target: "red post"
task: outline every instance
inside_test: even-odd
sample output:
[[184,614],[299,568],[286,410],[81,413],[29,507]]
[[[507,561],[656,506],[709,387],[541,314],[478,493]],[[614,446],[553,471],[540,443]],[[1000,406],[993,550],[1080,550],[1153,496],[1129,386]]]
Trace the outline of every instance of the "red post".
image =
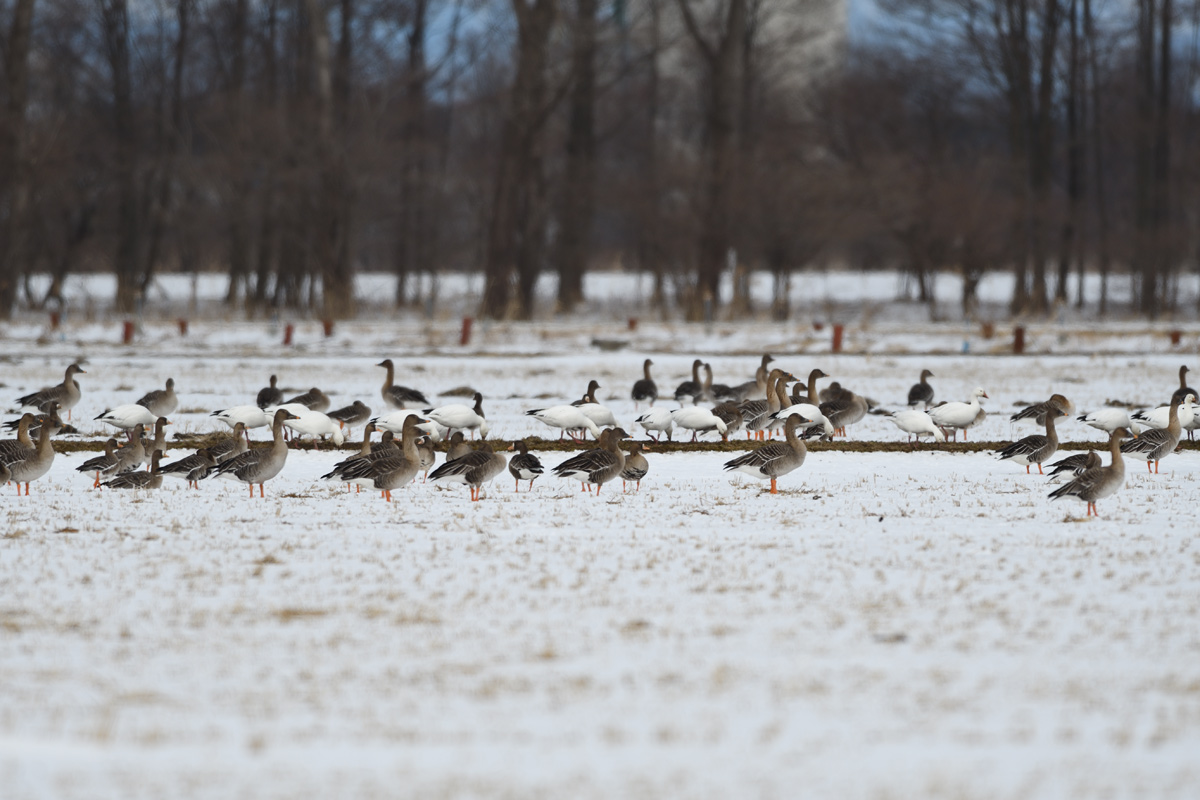
[[468,316],[462,319],[462,326],[460,340],[460,346],[466,346],[469,344],[471,336],[473,322],[473,318]]
[[813,321],[812,326],[814,330],[818,332],[822,331],[824,327],[824,323],[819,321]]
[[135,325],[134,321],[127,320],[123,322],[122,343],[128,344],[132,343],[134,337]]
[[844,326],[841,324],[835,324],[833,327],[832,342],[832,352],[837,353],[841,352],[843,342]]
[[284,346],[289,346],[293,344],[294,328],[294,324],[288,323],[285,327],[283,343]]
[[638,326],[638,319],[635,317],[630,317],[627,321],[628,331],[636,331]]
[[1025,349],[1025,328],[1022,326],[1018,326],[1014,328],[1013,350],[1014,354],[1022,354]]
[[334,320],[329,318],[322,319],[324,336],[328,338],[333,335],[334,325]]
[[49,311],[50,327],[52,331],[58,330],[60,325],[61,319],[60,311]]
[[982,335],[984,339],[992,339],[995,335],[995,326],[994,322],[988,321],[982,323]]
[[1169,335],[1172,346],[1179,346],[1181,342],[1182,331],[1178,330],[1172,330]]
[[181,318],[177,320],[178,329],[181,336],[187,336],[188,332],[189,324],[187,319]]

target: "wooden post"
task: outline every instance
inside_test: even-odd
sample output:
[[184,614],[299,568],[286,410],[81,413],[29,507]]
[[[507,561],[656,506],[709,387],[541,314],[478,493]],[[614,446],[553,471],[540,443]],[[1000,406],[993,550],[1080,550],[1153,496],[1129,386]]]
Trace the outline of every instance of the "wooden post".
[[833,324],[832,343],[832,352],[837,353],[841,352],[843,342],[844,326],[841,324]]
[[635,317],[629,317],[627,321],[627,326],[629,331],[636,331],[638,326],[638,319]]
[[285,328],[283,343],[284,346],[289,346],[293,344],[294,328],[294,324],[288,323]]
[[469,344],[471,337],[473,321],[472,317],[467,316],[462,318],[462,325],[460,339],[460,345],[465,347]]
[[1014,354],[1023,354],[1025,349],[1025,328],[1022,326],[1018,326],[1014,328],[1013,350]]
[[330,318],[322,319],[324,337],[328,338],[333,335],[334,327],[334,320]]
[[1169,332],[1171,344],[1173,346],[1179,346],[1181,342],[1182,331],[1178,330],[1173,330]]
[[135,323],[130,320],[123,321],[122,340],[123,344],[131,344],[134,337],[135,327]]
[[187,336],[188,334],[189,324],[187,319],[181,318],[177,320],[178,329],[181,336]]
[[52,331],[56,331],[60,328],[61,316],[60,311],[49,311],[50,328]]

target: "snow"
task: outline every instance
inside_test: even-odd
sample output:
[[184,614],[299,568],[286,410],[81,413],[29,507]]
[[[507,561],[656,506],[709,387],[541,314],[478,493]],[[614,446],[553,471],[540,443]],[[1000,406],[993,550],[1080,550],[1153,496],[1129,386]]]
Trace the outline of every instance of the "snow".
[[[317,480],[343,453],[294,451],[261,500],[236,483],[208,480],[198,492],[170,479],[159,492],[98,492],[73,468],[90,454],[60,455],[28,499],[0,492],[0,781],[3,797],[789,797],[888,798],[1192,797],[1200,775],[1200,528],[1194,521],[1198,461],[1192,450],[1164,459],[1159,476],[1130,463],[1128,486],[1086,520],[1082,501],[1048,501],[1046,480],[984,454],[952,454],[925,447],[914,453],[814,453],[770,495],[763,482],[721,471],[726,453],[648,454],[650,472],[636,495],[609,483],[597,498],[551,476],[516,494],[506,472],[473,505],[465,488],[410,484],[392,502]],[[605,325],[481,326],[471,347],[459,350],[452,325],[340,324],[331,340],[306,327],[289,349],[265,325],[194,322],[187,338],[147,322],[135,346],[120,346],[114,326],[82,323],[36,345],[37,328],[9,326],[12,358],[0,377],[7,398],[58,380],[70,359],[86,354],[76,425],[107,438],[94,415],[175,378],[182,406],[169,431],[224,429],[208,411],[250,401],[272,372],[297,393],[318,384],[338,406],[359,398],[380,412],[381,357],[397,360],[397,381],[425,390],[435,404],[463,400],[438,394],[464,384],[480,389],[494,438],[558,434],[520,412],[581,395],[589,378],[629,431],[635,414],[627,393],[649,354],[662,395],[688,376],[695,354],[710,360],[719,382],[746,380],[766,343],[799,378],[813,367],[894,409],[925,367],[940,399],[965,400],[977,385],[987,389],[989,417],[970,439],[1005,440],[1034,430],[1006,422],[1014,406],[1062,391],[1084,412],[1115,398],[1156,406],[1177,386],[1177,366],[1195,358],[1196,332],[1172,349],[1161,327],[1031,336],[1035,356],[986,355],[927,345],[963,335],[934,325],[893,330],[885,353],[877,328],[855,330],[856,353],[806,352],[792,328],[644,325],[618,353],[587,346]],[[902,441],[905,435],[879,416],[851,429],[856,438]],[[1072,420],[1059,425],[1064,440],[1101,441],[1103,434]],[[540,453],[548,468],[567,454]]]

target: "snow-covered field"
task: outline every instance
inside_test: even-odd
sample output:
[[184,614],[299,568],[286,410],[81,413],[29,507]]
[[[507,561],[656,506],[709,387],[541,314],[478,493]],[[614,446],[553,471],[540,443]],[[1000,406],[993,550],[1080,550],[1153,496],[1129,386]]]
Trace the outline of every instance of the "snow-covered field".
[[[505,474],[473,505],[463,490],[416,484],[395,493],[395,503],[316,480],[341,454],[294,451],[262,501],[236,483],[207,481],[197,493],[176,480],[152,493],[97,492],[74,468],[86,455],[62,455],[29,498],[0,493],[0,796],[7,798],[120,797],[799,797],[874,798],[1194,797],[1200,774],[1200,536],[1194,510],[1200,463],[1194,450],[1164,459],[1160,476],[1131,463],[1129,485],[1087,521],[1082,502],[1047,501],[1045,480],[987,456],[925,453],[815,453],[771,495],[752,479],[721,472],[722,453],[650,454],[651,472],[636,495],[609,484],[598,498],[548,477],[517,495]],[[1170,397],[1179,364],[1197,360],[1194,330],[1174,349],[1161,329],[1031,331],[1033,357],[985,356],[987,339],[956,355],[963,329],[848,330],[858,354],[828,354],[828,330],[807,343],[799,329],[641,326],[637,333],[547,325],[482,327],[460,353],[454,327],[340,325],[331,339],[303,327],[289,349],[264,325],[194,327],[188,337],[148,324],[133,347],[116,344],[119,332],[94,323],[54,334],[10,325],[0,390],[5,401],[60,378],[66,362],[87,355],[76,424],[105,437],[89,418],[175,377],[183,403],[171,430],[212,430],[207,411],[250,400],[272,372],[297,393],[318,384],[340,405],[361,399],[379,410],[380,358],[396,359],[400,381],[434,395],[464,384],[482,390],[495,437],[551,434],[522,410],[578,397],[594,376],[620,419],[633,431],[628,389],[649,355],[662,390],[684,379],[694,354],[711,360],[719,382],[745,381],[766,348],[799,377],[813,367],[894,409],[925,366],[941,399],[965,399],[977,385],[988,389],[990,418],[972,440],[1014,437],[1003,412],[1061,390],[1085,411],[1112,399],[1151,404]],[[852,435],[896,442],[904,437],[880,417],[869,417]],[[630,338],[629,348],[607,353],[587,345],[593,336]],[[1070,421],[1062,438],[1100,440],[1101,434]]]

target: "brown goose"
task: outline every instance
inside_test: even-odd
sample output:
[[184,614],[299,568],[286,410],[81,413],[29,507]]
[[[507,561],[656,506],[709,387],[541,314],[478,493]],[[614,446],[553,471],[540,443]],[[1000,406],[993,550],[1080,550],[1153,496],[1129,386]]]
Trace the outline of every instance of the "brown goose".
[[117,451],[117,464],[110,474],[119,474],[139,469],[146,461],[147,453],[143,425],[139,424],[132,430],[132,439],[123,447]]
[[249,449],[248,441],[245,436],[246,431],[244,422],[238,421],[234,426],[232,436],[211,445],[207,448],[212,456],[220,463],[241,454]]
[[7,464],[13,461],[23,459],[35,450],[35,441],[30,437],[29,430],[35,418],[33,414],[27,412],[20,418],[17,429],[17,439],[0,441],[0,463]]
[[163,479],[163,474],[160,470],[159,465],[163,453],[162,449],[156,449],[152,453],[150,471],[141,471],[122,473],[101,485],[113,489],[157,489],[161,487]]
[[11,462],[7,465],[10,475],[10,480],[16,483],[18,496],[20,493],[20,484],[25,482],[25,495],[28,496],[30,483],[46,474],[51,468],[55,454],[51,444],[51,426],[43,426],[40,431],[36,446],[33,452],[25,452],[25,457],[19,460]]
[[73,377],[77,374],[87,374],[78,364],[72,364],[67,367],[64,380],[61,384],[50,387],[46,387],[36,392],[23,396],[16,401],[20,407],[34,407],[44,411],[49,408],[51,403],[57,403],[59,409],[68,410],[68,419],[71,419],[71,410],[79,401],[81,397],[81,390],[79,384]]
[[119,463],[119,458],[117,452],[117,439],[111,438],[106,441],[104,454],[87,460],[75,469],[82,473],[95,472],[95,477],[93,488],[98,488],[101,484],[100,480],[101,476],[115,474]]
[[1111,433],[1110,442],[1111,463],[1108,467],[1099,466],[1086,470],[1070,482],[1050,493],[1049,497],[1053,499],[1074,496],[1086,501],[1088,505],[1088,515],[1097,515],[1096,502],[1115,493],[1124,485],[1125,471],[1122,456],[1122,440],[1131,435],[1128,429],[1118,428]]
[[178,408],[179,402],[174,388],[175,384],[173,378],[167,378],[164,389],[149,391],[135,403],[146,408],[157,417],[167,417]]
[[361,401],[357,400],[353,404],[330,412],[326,415],[338,423],[341,428],[352,428],[368,420],[372,410]]
[[868,410],[868,405],[866,398],[849,390],[839,387],[839,395],[834,399],[820,403],[819,409],[833,427],[835,435],[839,433],[844,436],[847,427],[860,421],[865,417]]
[[531,492],[534,480],[542,475],[544,471],[544,467],[536,455],[529,453],[527,443],[523,440],[515,440],[509,449],[519,451],[509,460],[508,469],[515,480],[515,491],[519,491],[519,485],[521,480],[529,481]]
[[728,441],[729,436],[744,428],[744,417],[742,412],[738,406],[731,402],[724,402],[715,406],[712,413],[725,424],[726,430],[722,435],[722,441]]
[[155,450],[162,450],[165,452],[166,447],[165,436],[165,426],[172,424],[165,417],[160,417],[155,421],[154,438],[150,448],[151,453]]
[[281,390],[277,386],[277,375],[271,374],[269,381],[269,386],[262,389],[258,392],[256,399],[256,405],[261,409],[265,409],[271,406],[279,405],[283,403],[283,395]]
[[552,470],[556,475],[581,481],[584,491],[590,491],[590,485],[595,483],[597,497],[603,484],[618,477],[624,469],[625,455],[618,445],[622,439],[630,438],[629,434],[619,427],[603,431],[596,448],[584,451],[555,466]]
[[[297,403],[311,410],[319,412],[324,412],[330,408],[331,404],[330,399],[321,389],[314,387],[302,394],[287,400],[284,405],[293,403]],[[296,415],[292,415],[291,419],[297,419]]]
[[772,431],[782,426],[791,414],[799,414],[805,421],[804,425],[808,428],[818,429],[813,432],[828,439],[835,432],[832,424],[826,417],[820,408],[818,391],[816,385],[818,379],[830,377],[820,369],[815,369],[810,372],[806,386],[808,397],[807,402],[798,402],[804,399],[797,395],[793,395],[791,405],[786,405],[772,416],[768,429]]
[[[403,456],[401,449],[394,443],[392,431],[385,431],[381,442],[373,443],[370,436],[377,429],[372,421],[365,426],[363,439],[359,452],[337,463],[329,473],[321,476],[321,479],[346,481],[349,492],[351,485],[357,484],[359,492],[364,485],[369,486],[373,485],[373,479],[360,481],[351,480],[355,477],[361,478],[370,473],[372,462]],[[404,424],[407,425],[409,419],[416,419],[418,425],[422,420],[414,415],[406,419]]]
[[1049,405],[1044,413],[1045,435],[1036,434],[1023,438],[996,452],[1000,460],[1009,460],[1025,467],[1028,475],[1032,464],[1039,466],[1039,474],[1044,474],[1042,464],[1056,454],[1059,441],[1055,427],[1055,418],[1067,415],[1067,411],[1056,405]]
[[264,483],[279,474],[285,464],[288,450],[283,437],[283,423],[289,419],[296,419],[295,415],[284,409],[280,409],[275,412],[272,424],[273,441],[270,446],[251,449],[218,465],[216,473],[248,484],[251,498],[253,494],[253,485],[258,484],[260,488],[260,497],[265,497]]
[[1128,440],[1121,445],[1121,451],[1131,457],[1146,461],[1148,472],[1150,471],[1150,462],[1155,462],[1153,471],[1156,475],[1159,470],[1159,461],[1174,452],[1178,446],[1182,433],[1178,412],[1181,404],[1195,402],[1195,396],[1189,393],[1182,398],[1173,399],[1169,408],[1168,425],[1166,429],[1151,429],[1143,431],[1138,438]]
[[386,369],[386,376],[381,391],[382,397],[386,404],[398,409],[404,409],[411,405],[418,407],[429,405],[429,401],[422,392],[408,387],[394,384],[394,365],[391,359],[386,359],[375,365]]
[[760,479],[770,479],[770,493],[777,493],[777,478],[799,468],[804,462],[807,452],[806,445],[796,434],[796,428],[808,422],[799,413],[793,413],[788,416],[784,426],[786,442],[771,442],[725,463],[724,467],[725,471],[739,471]]
[[492,450],[485,442],[480,450],[475,450],[453,461],[446,461],[429,475],[429,480],[436,481],[442,480],[453,483],[461,483],[471,487],[471,501],[480,500],[482,485],[504,470],[508,462],[505,456]]
[[361,459],[343,473],[343,479],[361,486],[372,487],[380,492],[386,501],[391,502],[391,491],[410,483],[420,469],[420,458],[415,441],[418,435],[417,426],[428,421],[413,414],[404,420],[401,436],[401,449],[399,453],[388,454],[376,459]]
[[1102,465],[1102,459],[1096,451],[1090,450],[1085,453],[1075,454],[1066,457],[1046,467],[1051,470],[1047,475],[1054,477],[1064,473],[1069,473],[1073,476],[1077,476],[1088,470]]
[[651,407],[658,396],[657,386],[651,375],[650,368],[653,363],[648,357],[643,364],[643,377],[634,383],[631,393],[631,397],[635,402],[635,411],[641,402],[647,402]]
[[701,359],[695,359],[692,366],[692,379],[679,384],[675,392],[674,397],[681,407],[689,403],[693,405],[705,398],[703,386],[700,377],[700,371],[704,363]]
[[424,475],[423,482],[427,481],[429,471],[436,462],[436,453],[435,444],[430,436],[424,435],[417,439],[416,444],[420,460],[420,468]]
[[713,383],[713,371],[710,363],[705,363],[704,367],[705,373],[705,385],[707,398],[714,403],[729,402],[740,402],[743,398],[738,392],[736,388],[725,384],[717,383]]
[[1187,394],[1191,394],[1196,397],[1200,397],[1195,390],[1187,386],[1186,376],[1189,371],[1188,366],[1184,365],[1179,368],[1179,375],[1180,387],[1176,389],[1172,396],[1172,400],[1178,399],[1182,401]]
[[766,400],[748,400],[738,405],[743,415],[743,422],[748,441],[754,433],[754,438],[762,440],[771,415],[779,411],[788,401],[785,382],[795,380],[794,375],[776,367],[769,372],[766,381]]
[[755,379],[732,387],[732,389],[736,396],[736,402],[740,403],[749,400],[765,400],[767,396],[767,379],[770,371],[768,365],[775,360],[770,354],[764,354],[759,367],[756,370]]
[[[203,448],[188,456],[175,461],[165,466],[158,466],[158,472],[162,475],[167,475],[187,480],[189,488],[199,489],[199,482],[213,473],[217,465],[217,461],[209,449]],[[162,451],[155,450],[156,455]],[[154,465],[152,461],[152,471],[154,471]]]
[[472,452],[472,448],[465,441],[465,437],[462,431],[455,431],[451,436],[448,442],[446,461],[452,461],[462,457]]
[[1074,404],[1064,396],[1060,394],[1055,394],[1047,401],[1029,406],[1011,415],[1010,420],[1015,421],[1031,419],[1039,425],[1045,425],[1047,409],[1056,408],[1067,414],[1073,414],[1075,410]]
[[935,377],[933,373],[927,369],[923,369],[920,375],[919,382],[911,387],[908,394],[908,405],[911,407],[922,406],[927,409],[932,405],[935,397],[934,390],[932,386],[926,381],[930,377]]
[[623,494],[626,490],[628,482],[636,482],[636,491],[640,491],[640,482],[648,472],[649,464],[643,453],[643,446],[641,442],[633,441],[625,458],[625,464],[620,476],[623,482]]

